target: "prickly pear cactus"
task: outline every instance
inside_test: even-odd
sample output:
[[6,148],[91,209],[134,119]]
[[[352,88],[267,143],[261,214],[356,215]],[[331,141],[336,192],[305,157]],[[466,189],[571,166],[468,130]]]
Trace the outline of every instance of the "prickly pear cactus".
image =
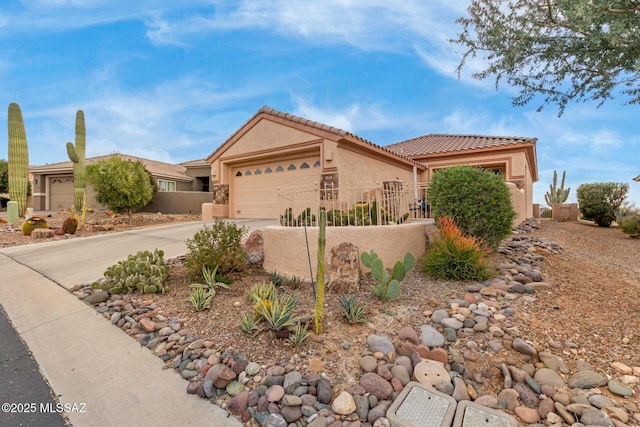
[[164,251],[156,249],[153,253],[149,251],[140,251],[134,255],[129,255],[127,259],[119,261],[115,264],[107,268],[104,274],[104,278],[91,284],[93,289],[103,289],[108,291],[112,294],[118,294],[137,291],[141,293],[166,293],[166,288],[162,285],[169,272],[169,266],[164,263],[163,259]]
[[381,300],[396,299],[400,293],[400,283],[405,277],[407,272],[413,268],[415,264],[415,257],[410,252],[406,253],[403,261],[397,261],[390,273],[383,267],[383,262],[373,250],[368,253],[364,251],[361,256],[361,261],[363,265],[371,270],[372,275],[378,282],[377,286],[371,286],[372,293]]

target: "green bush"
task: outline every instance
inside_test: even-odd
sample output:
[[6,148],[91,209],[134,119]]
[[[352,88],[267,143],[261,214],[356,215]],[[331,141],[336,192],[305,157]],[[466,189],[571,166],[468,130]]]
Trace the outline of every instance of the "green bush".
[[480,238],[488,246],[495,247],[506,237],[511,234],[516,213],[513,208],[509,189],[500,176],[490,171],[468,166],[456,166],[436,171],[429,186],[429,195],[433,216],[436,220],[441,217],[450,217],[454,219],[464,234]]
[[628,216],[623,219],[620,224],[622,230],[625,234],[629,234],[633,237],[637,237],[640,236],[640,215],[631,215],[633,216]]
[[246,256],[242,246],[242,239],[246,232],[246,227],[240,227],[233,222],[216,221],[212,226],[205,226],[190,239],[186,239],[187,252],[185,259],[185,264],[189,272],[190,279],[194,281],[200,281],[204,279],[202,274],[203,268],[211,268],[218,266],[217,274],[222,275],[236,271],[240,271],[244,268]]
[[546,210],[545,208],[543,212],[542,213],[541,218],[552,218],[553,214],[552,209],[548,208]]
[[443,217],[438,220],[438,224],[441,234],[441,239],[435,240],[423,259],[422,266],[422,271],[429,276],[445,280],[466,281],[481,281],[490,277],[489,271],[485,263],[486,252],[480,241],[476,238],[464,235],[451,218]]
[[587,220],[593,220],[598,226],[605,227],[609,227],[616,218],[615,213],[624,202],[629,188],[628,184],[608,182],[609,183],[599,183],[581,184],[578,188],[576,192],[579,208],[583,218]]

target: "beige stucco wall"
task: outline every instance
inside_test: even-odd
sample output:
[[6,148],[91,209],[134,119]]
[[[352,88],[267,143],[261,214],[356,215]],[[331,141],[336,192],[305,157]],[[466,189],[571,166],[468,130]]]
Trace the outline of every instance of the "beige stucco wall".
[[339,180],[340,186],[347,186],[351,188],[358,188],[381,187],[383,182],[388,181],[395,181],[399,180],[409,184],[413,182],[413,167],[408,165],[401,165],[395,162],[390,162],[361,153],[355,152],[342,147],[338,147],[337,154],[334,158],[333,163],[338,168]]
[[261,120],[250,129],[239,139],[224,152],[223,157],[227,158],[245,154],[259,152],[265,150],[270,151],[276,149],[287,148],[292,145],[318,139],[318,136],[287,126],[267,120]]
[[[328,227],[326,231],[326,262],[329,262],[330,249],[344,242],[351,242],[358,248],[360,253],[374,250],[383,262],[386,268],[392,268],[397,261],[402,260],[406,252],[411,252],[418,259],[424,254],[426,241],[425,236],[427,224],[423,223],[410,223],[401,225],[383,226],[357,227]],[[306,245],[305,229],[301,227],[292,227],[270,226],[263,229],[265,258],[263,266],[266,271],[277,272],[288,277],[295,276],[305,280],[310,280],[309,264]],[[318,227],[307,227],[307,231],[311,261],[314,275],[317,269],[317,249]]]
[[516,185],[510,182],[506,182],[510,192],[512,204],[517,215],[513,222],[515,226],[521,223],[528,218],[530,218],[534,215],[527,216],[526,209],[526,203],[524,190],[518,189]]

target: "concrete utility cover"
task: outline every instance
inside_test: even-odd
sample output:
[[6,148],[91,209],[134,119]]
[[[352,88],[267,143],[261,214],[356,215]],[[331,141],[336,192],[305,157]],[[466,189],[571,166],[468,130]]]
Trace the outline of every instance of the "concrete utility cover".
[[404,389],[387,411],[387,415],[392,427],[450,427],[456,410],[456,401],[452,397],[438,391],[430,389],[416,382],[410,382]]
[[453,427],[517,427],[518,425],[515,419],[507,414],[498,411],[475,403],[470,401],[460,401],[458,405],[453,425]]

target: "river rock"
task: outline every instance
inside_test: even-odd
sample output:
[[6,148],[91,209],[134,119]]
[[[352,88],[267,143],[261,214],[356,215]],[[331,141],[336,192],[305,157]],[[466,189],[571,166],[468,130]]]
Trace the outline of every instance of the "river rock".
[[351,394],[343,390],[334,400],[331,407],[335,413],[342,415],[347,415],[353,413],[356,409],[356,404]]
[[385,336],[372,334],[368,336],[367,341],[368,346],[371,352],[375,353],[379,352],[393,360],[395,357],[395,349],[389,337]]
[[625,397],[629,397],[633,396],[633,392],[630,388],[626,387],[617,381],[615,380],[610,380],[607,384],[607,386],[610,392],[617,395]]
[[403,341],[408,341],[413,344],[418,345],[420,344],[420,340],[418,335],[415,330],[411,327],[402,327],[398,332],[398,338]]
[[445,337],[438,331],[430,325],[421,325],[421,339],[423,344],[428,347],[440,347],[444,345],[445,341]]
[[536,371],[533,378],[536,382],[542,385],[547,385],[558,388],[562,388],[565,387],[565,382],[563,378],[555,371],[548,368],[541,368]]
[[530,356],[536,356],[537,352],[533,346],[527,343],[523,340],[519,338],[517,338],[513,340],[512,344],[512,348],[517,351],[523,354]]
[[604,385],[607,383],[606,378],[597,372],[593,370],[581,370],[574,373],[570,378],[567,383],[569,388],[573,388],[588,389]]
[[369,393],[375,396],[380,400],[385,400],[389,398],[393,392],[393,388],[389,382],[380,376],[374,373],[365,373],[360,379],[360,385],[363,386],[367,393]]

